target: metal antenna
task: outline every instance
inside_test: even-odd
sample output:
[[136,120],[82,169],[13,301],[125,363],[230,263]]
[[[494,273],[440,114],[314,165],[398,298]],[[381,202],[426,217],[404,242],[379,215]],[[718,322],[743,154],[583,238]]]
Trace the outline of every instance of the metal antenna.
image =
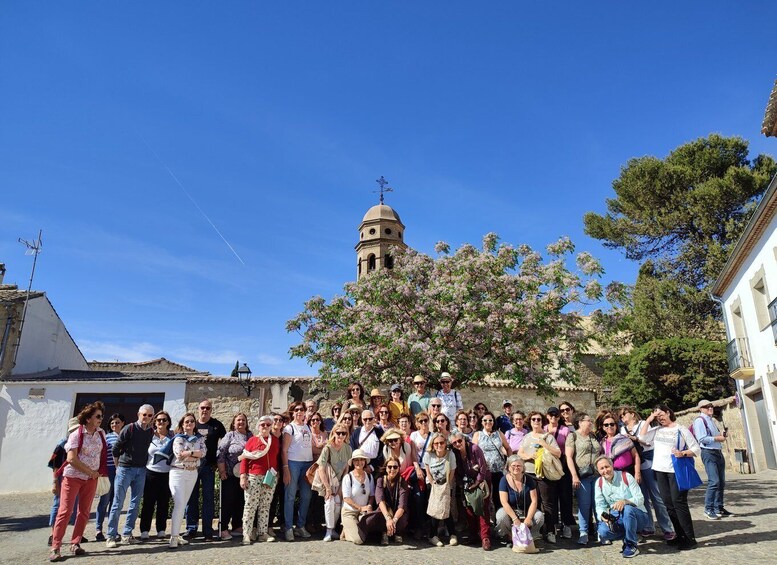
[[17,357],[21,342],[22,332],[26,317],[26,313],[28,308],[29,298],[33,282],[37,259],[42,250],[42,229],[41,229],[36,240],[32,242],[26,240],[22,238],[17,239],[19,242],[26,246],[25,255],[32,255],[34,258],[29,282],[26,294],[22,317],[20,325],[16,348],[15,347],[13,365],[15,366]]
[[389,182],[382,176],[375,181],[379,186],[379,191],[373,191],[373,193],[380,193],[380,197],[379,200],[380,204],[384,204],[384,193],[389,192],[394,192],[393,188],[386,186]]

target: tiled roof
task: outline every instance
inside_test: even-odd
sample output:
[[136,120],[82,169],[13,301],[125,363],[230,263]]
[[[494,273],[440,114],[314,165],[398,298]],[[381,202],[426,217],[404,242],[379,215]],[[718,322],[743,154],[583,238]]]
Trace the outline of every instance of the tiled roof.
[[[17,287],[17,285],[0,285],[0,303],[9,303],[23,302],[26,296],[26,290],[22,290]],[[44,296],[44,293],[40,291],[30,291],[30,299]]]
[[[266,376],[252,375],[251,380],[254,382],[271,384],[274,382],[290,382],[294,383],[311,382],[320,378],[315,376]],[[190,375],[187,380],[188,382],[221,384],[238,381],[235,377],[227,376],[212,376],[210,375],[204,376]]]
[[9,382],[62,382],[81,381],[104,382],[151,381],[163,381],[186,382],[188,376],[183,373],[132,373],[117,371],[94,371],[54,369],[37,373],[12,375],[5,380]]
[[776,80],[767,105],[762,125],[761,131],[766,137],[773,136],[777,137],[777,80]]
[[91,361],[87,363],[92,371],[117,371],[131,373],[149,373],[153,372],[174,373],[210,374],[204,371],[200,371],[182,364],[159,357],[161,358],[140,362],[125,362],[117,361],[113,362],[101,361]]

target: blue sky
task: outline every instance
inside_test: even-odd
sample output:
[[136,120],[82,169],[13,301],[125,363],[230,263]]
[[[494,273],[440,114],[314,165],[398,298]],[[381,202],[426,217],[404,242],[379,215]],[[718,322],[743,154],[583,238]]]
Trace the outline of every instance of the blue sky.
[[[402,216],[409,245],[431,254],[437,241],[478,243],[486,232],[495,231],[506,241],[540,247],[564,234],[603,260],[609,278],[633,283],[636,266],[582,234],[582,214],[601,210],[621,167],[630,157],[665,154],[682,143],[713,132],[744,137],[751,142],[751,154],[777,154],[777,142],[759,135],[766,102],[777,72],[777,46],[767,24],[777,20],[774,2],[660,2],[638,5],[625,2],[148,2],[52,2],[8,1],[0,4],[0,256],[9,269],[6,281],[26,285],[31,263],[17,237],[32,239],[41,227],[45,239],[34,287],[45,290],[88,359],[142,360],[162,356],[219,374],[228,373],[237,357],[262,376],[312,374],[305,361],[288,360],[288,348],[298,340],[283,329],[311,295],[333,296],[354,276],[357,227],[365,211],[377,201],[375,179],[384,174],[396,191],[386,199]],[[237,259],[168,172],[168,167],[246,264]]]

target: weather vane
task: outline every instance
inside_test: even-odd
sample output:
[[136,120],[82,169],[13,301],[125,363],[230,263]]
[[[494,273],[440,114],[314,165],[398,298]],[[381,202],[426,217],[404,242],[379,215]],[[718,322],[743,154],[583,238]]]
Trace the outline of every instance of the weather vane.
[[373,193],[380,193],[380,205],[384,204],[384,193],[389,192],[393,192],[393,188],[387,186],[389,182],[382,176],[375,181],[379,186],[379,191],[373,191]]

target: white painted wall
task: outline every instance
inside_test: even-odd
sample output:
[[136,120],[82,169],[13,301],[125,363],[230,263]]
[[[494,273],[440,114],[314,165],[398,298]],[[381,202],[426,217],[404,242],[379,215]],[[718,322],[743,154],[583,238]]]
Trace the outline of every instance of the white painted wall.
[[[756,383],[760,382],[769,421],[772,432],[772,437],[777,438],[777,409],[773,395],[769,393],[770,386],[767,380],[767,373],[777,368],[777,348],[771,326],[764,329],[759,326],[750,282],[763,267],[768,295],[767,304],[777,297],[777,216],[772,220],[757,246],[753,249],[732,281],[721,297],[724,303],[724,314],[730,334],[729,339],[734,337],[734,325],[730,308],[739,298],[746,335],[748,339],[752,362],[755,373],[754,378]],[[747,418],[748,434],[752,437],[756,436],[754,428],[758,426],[753,415]],[[743,392],[743,381],[737,381],[738,391]]]
[[[66,434],[66,425],[73,412],[77,393],[143,393],[156,392],[165,394],[164,408],[175,422],[185,413],[185,382],[154,381],[116,382],[94,382],[80,381],[69,383],[35,382],[19,383],[4,383],[0,389],[0,478],[0,493],[15,492],[37,492],[50,490],[52,476],[47,464],[54,447]],[[44,399],[29,399],[30,388],[45,388]]]
[[12,374],[17,375],[34,373],[56,368],[79,370],[88,370],[88,364],[46,296],[30,299],[22,332],[22,336],[16,361]]

